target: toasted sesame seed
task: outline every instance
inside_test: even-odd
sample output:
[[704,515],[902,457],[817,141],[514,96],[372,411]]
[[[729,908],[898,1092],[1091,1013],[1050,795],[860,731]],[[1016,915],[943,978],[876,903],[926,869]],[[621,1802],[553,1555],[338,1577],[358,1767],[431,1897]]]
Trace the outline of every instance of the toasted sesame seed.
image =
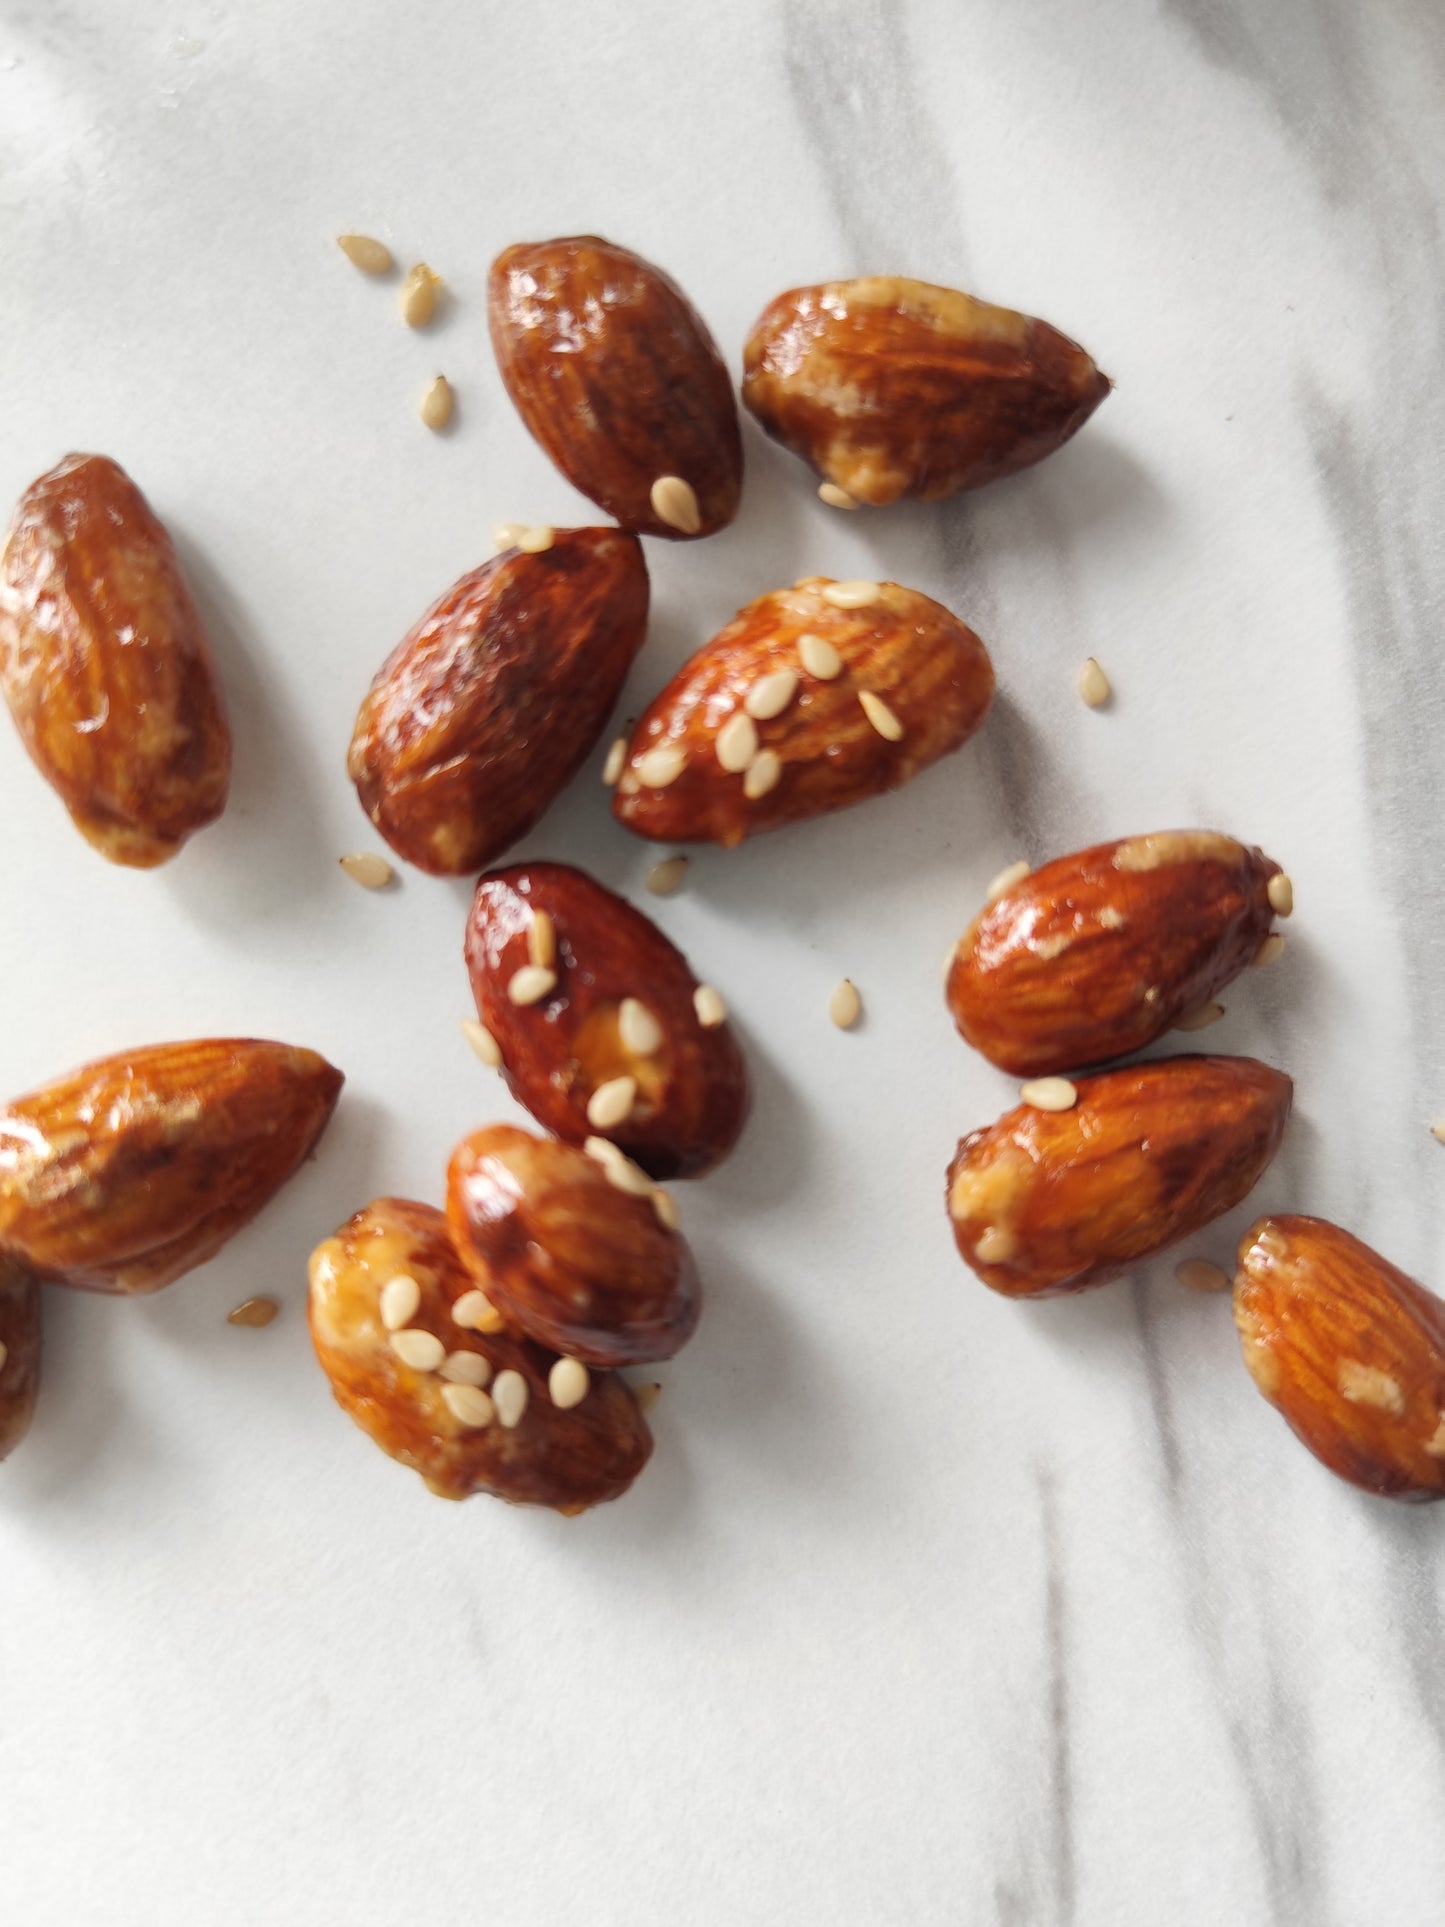
[[1271,932],[1264,940],[1250,964],[1251,968],[1265,966],[1277,960],[1285,947],[1285,940],[1280,932]]
[[626,763],[628,744],[627,737],[619,737],[614,740],[609,749],[602,773],[602,780],[607,787],[614,787],[619,780]]
[[1175,1276],[1179,1283],[1189,1290],[1200,1293],[1214,1293],[1232,1289],[1232,1280],[1222,1268],[1208,1261],[1195,1259],[1180,1262],[1175,1268]]
[[509,980],[507,988],[508,997],[515,1006],[530,1006],[547,997],[556,988],[557,978],[553,970],[541,966],[529,964],[518,969]]
[[680,1220],[676,1203],[670,1193],[660,1187],[653,1189],[650,1195],[655,1214],[659,1222],[665,1229],[675,1232],[679,1230]]
[[[278,1315],[280,1307],[276,1299],[269,1296],[257,1296],[248,1299],[237,1305],[227,1316],[227,1322],[232,1325],[251,1328],[264,1328],[270,1325]],[[0,1344],[0,1366],[3,1366],[4,1347]]]
[[663,789],[673,782],[683,773],[687,760],[686,753],[676,744],[663,743],[645,752],[637,761],[636,776],[644,788]]
[[1079,1098],[1075,1084],[1064,1078],[1051,1076],[1030,1081],[1021,1086],[1020,1097],[1024,1104],[1043,1111],[1062,1112],[1073,1108]]
[[662,1391],[662,1385],[654,1381],[642,1384],[633,1388],[633,1397],[638,1409],[644,1416],[650,1414],[656,1407],[660,1399]]
[[1020,860],[1000,871],[989,884],[985,893],[986,902],[993,903],[1011,892],[1015,886],[1031,874],[1031,867],[1026,861]]
[[451,1306],[452,1321],[463,1329],[470,1329],[487,1335],[504,1329],[504,1320],[491,1301],[480,1289],[473,1288],[460,1295]]
[[759,752],[745,772],[743,788],[745,797],[749,800],[758,800],[775,788],[780,779],[782,771],[781,760],[775,751],[765,749]]
[[744,702],[744,708],[749,716],[760,721],[773,719],[784,711],[792,701],[799,685],[796,671],[784,668],[762,676],[750,688]]
[[745,710],[736,710],[720,729],[715,739],[715,751],[721,767],[731,773],[740,773],[747,769],[758,753],[759,743],[755,724]]
[[419,1284],[412,1276],[402,1273],[391,1278],[382,1288],[380,1295],[380,1307],[382,1322],[388,1331],[398,1331],[408,1326],[420,1305],[421,1295]]
[[553,1405],[560,1410],[570,1409],[581,1403],[590,1388],[590,1374],[585,1364],[576,1358],[559,1357],[549,1371],[548,1388]]
[[681,885],[686,874],[689,859],[685,856],[676,855],[657,862],[650,867],[645,878],[646,887],[651,894],[665,897],[675,893]]
[[549,525],[534,525],[526,528],[517,535],[515,545],[519,552],[530,555],[545,553],[555,545],[555,530]]
[[1090,656],[1077,674],[1077,692],[1087,706],[1098,707],[1104,704],[1111,695],[1111,685],[1108,677],[1097,660]]
[[1266,887],[1267,898],[1272,909],[1280,916],[1286,918],[1290,916],[1294,907],[1292,881],[1287,874],[1280,872],[1271,877]]
[[702,984],[694,992],[694,1007],[700,1026],[708,1029],[718,1027],[727,1020],[727,1008],[721,995],[712,985]]
[[902,723],[889,706],[871,690],[859,691],[859,701],[870,724],[877,733],[888,741],[895,742],[902,738],[904,731]]
[[810,632],[800,636],[798,642],[799,659],[805,671],[817,680],[828,681],[835,679],[843,672],[844,662],[836,648],[824,638]]
[[1431,1127],[1431,1132],[1437,1141],[1445,1144],[1445,1117],[1434,1123]]
[[434,1334],[419,1328],[409,1328],[393,1332],[390,1340],[391,1348],[406,1365],[418,1371],[435,1371],[446,1355],[445,1346]]
[[442,280],[424,263],[419,263],[410,270],[402,286],[400,294],[400,307],[402,318],[407,325],[414,328],[425,327],[432,319],[436,311],[438,290]]
[[460,1027],[469,1045],[479,1059],[490,1068],[500,1068],[503,1060],[501,1049],[491,1031],[477,1019],[465,1018],[460,1021]]
[[479,1387],[464,1383],[445,1383],[441,1389],[442,1399],[453,1416],[459,1423],[471,1429],[484,1429],[500,1416],[493,1399]]
[[545,970],[551,970],[556,963],[557,947],[555,927],[552,917],[544,910],[538,909],[533,911],[533,917],[528,933],[529,954],[532,964]]
[[394,265],[393,255],[386,245],[374,237],[355,233],[345,233],[337,236],[337,244],[352,264],[366,274],[377,276],[389,273]]
[[423,394],[419,410],[422,421],[426,426],[435,431],[443,429],[452,418],[454,399],[453,391],[445,376],[437,375]]
[[625,997],[621,1002],[618,1013],[618,1032],[624,1048],[632,1054],[647,1057],[654,1055],[661,1049],[664,1041],[664,1032],[654,1013],[641,1001],[632,997]]
[[1207,1002],[1179,1018],[1172,1027],[1177,1032],[1193,1032],[1205,1028],[1221,1019],[1225,1014],[1225,1007],[1217,1002]]
[[481,1353],[468,1350],[457,1350],[448,1354],[440,1368],[440,1377],[451,1383],[482,1387],[488,1383],[492,1375],[491,1362]]
[[607,1080],[594,1090],[587,1104],[587,1120],[599,1131],[613,1128],[625,1122],[631,1115],[635,1105],[637,1090],[636,1078],[626,1075]]
[[817,492],[819,499],[827,505],[844,510],[855,510],[860,504],[849,493],[837,484],[826,481],[819,486]]
[[386,859],[373,851],[343,855],[339,860],[340,866],[350,879],[369,890],[378,890],[391,881],[394,873],[392,867]]
[[508,1369],[498,1374],[492,1386],[492,1399],[498,1421],[506,1430],[515,1428],[526,1411],[529,1395],[528,1383],[519,1371]]
[[1423,1450],[1432,1457],[1445,1457],[1445,1417],[1442,1417],[1434,1434],[1425,1444]]
[[655,480],[650,491],[650,501],[654,513],[659,520],[687,535],[695,535],[701,530],[701,515],[697,496],[691,485],[681,477],[673,475],[662,475]]
[[981,1262],[989,1264],[1003,1264],[1013,1257],[1017,1250],[1017,1238],[1004,1226],[987,1225],[974,1243],[975,1254]]
[[829,583],[821,589],[820,593],[823,600],[833,606],[842,609],[856,609],[866,607],[877,601],[881,592],[878,582],[859,580],[848,580]]
[[495,525],[492,531],[492,539],[495,547],[500,551],[508,550],[516,545],[518,537],[526,532],[529,525],[513,522],[504,522]]
[[1337,1386],[1341,1396],[1349,1402],[1365,1405],[1397,1415],[1403,1414],[1405,1403],[1403,1390],[1397,1380],[1384,1371],[1355,1360],[1341,1360],[1337,1374]]
[[828,1015],[833,1024],[840,1029],[850,1029],[857,1023],[862,1009],[860,996],[851,979],[843,978],[834,989],[828,1001]]
[[584,1153],[602,1167],[604,1177],[616,1188],[629,1195],[641,1197],[649,1196],[653,1189],[653,1179],[608,1139],[590,1135],[584,1142]]

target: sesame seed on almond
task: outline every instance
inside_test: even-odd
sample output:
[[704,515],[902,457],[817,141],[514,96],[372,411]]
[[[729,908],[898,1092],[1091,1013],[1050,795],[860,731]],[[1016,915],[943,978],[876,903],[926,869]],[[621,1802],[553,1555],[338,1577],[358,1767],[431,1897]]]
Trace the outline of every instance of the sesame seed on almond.
[[831,582],[822,588],[820,593],[823,600],[833,606],[842,609],[860,609],[871,605],[877,601],[881,593],[880,585],[876,581],[849,580]]
[[609,749],[602,773],[602,780],[607,787],[615,787],[620,778],[626,763],[628,744],[627,737],[619,737],[614,740]]
[[468,1350],[457,1350],[448,1354],[440,1368],[439,1375],[445,1380],[452,1383],[483,1387],[488,1383],[492,1375],[492,1364],[482,1353]]
[[727,1008],[721,995],[712,985],[704,984],[698,986],[694,993],[694,1007],[700,1025],[705,1029],[716,1028],[727,1020]]
[[460,1021],[460,1027],[469,1045],[477,1057],[490,1068],[500,1068],[503,1060],[500,1046],[491,1031],[477,1019],[465,1018]]
[[528,933],[529,958],[532,964],[544,970],[552,970],[556,962],[557,948],[555,926],[548,912],[539,909],[534,911]]
[[394,1276],[383,1286],[380,1295],[380,1308],[382,1323],[388,1331],[396,1332],[409,1325],[420,1304],[421,1296],[419,1284],[412,1276],[402,1273]]
[[634,1055],[649,1057],[654,1055],[663,1047],[664,1033],[661,1025],[651,1010],[637,998],[627,997],[621,1001],[618,1012],[618,1033],[624,1048]]
[[744,702],[744,709],[749,716],[759,721],[770,720],[782,713],[792,701],[798,686],[798,676],[793,670],[785,668],[768,673],[758,679],[749,690]]
[[445,1346],[434,1334],[419,1328],[408,1328],[392,1332],[390,1340],[391,1348],[404,1363],[413,1369],[425,1372],[436,1371],[446,1356]]
[[451,1313],[452,1321],[463,1329],[474,1330],[483,1334],[494,1333],[504,1328],[504,1321],[490,1299],[479,1289],[473,1288],[460,1295],[453,1303]]
[[1293,893],[1292,882],[1288,875],[1280,871],[1271,877],[1266,887],[1266,893],[1270,906],[1279,916],[1287,918],[1293,913]]
[[864,690],[859,692],[859,701],[870,724],[877,733],[888,741],[895,742],[901,739],[904,733],[903,724],[886,702],[873,691]]
[[853,510],[859,507],[858,501],[839,485],[825,480],[818,488],[817,493],[820,500],[829,506],[844,510]]
[[483,1429],[499,1416],[494,1400],[480,1387],[465,1383],[444,1383],[441,1389],[441,1396],[449,1411],[458,1422],[471,1429]]
[[686,480],[676,475],[667,474],[658,477],[653,483],[650,492],[651,506],[659,521],[688,535],[696,535],[701,530],[701,514],[696,492]]
[[721,768],[730,773],[740,773],[748,769],[758,752],[759,742],[756,726],[745,710],[740,709],[734,712],[719,730],[715,740],[715,751]]
[[798,642],[799,658],[803,668],[810,676],[822,681],[833,681],[843,672],[844,662],[836,648],[824,638],[810,632],[800,636]]
[[1062,1077],[1050,1076],[1026,1082],[1020,1089],[1020,1100],[1029,1107],[1049,1112],[1063,1112],[1073,1108],[1078,1101],[1078,1091],[1073,1083]]
[[548,1387],[553,1406],[562,1411],[579,1405],[586,1396],[590,1386],[590,1374],[586,1365],[576,1358],[562,1356],[555,1361],[549,1372]]
[[492,1398],[498,1422],[506,1429],[515,1429],[525,1412],[529,1397],[528,1382],[519,1371],[508,1369],[498,1374],[492,1385]]
[[587,1121],[598,1131],[614,1128],[626,1122],[632,1113],[636,1102],[637,1088],[636,1078],[624,1075],[607,1080],[594,1090],[587,1104]]
[[1010,893],[1015,886],[1031,874],[1031,866],[1025,861],[1019,860],[998,873],[990,882],[985,893],[986,902],[993,903]]
[[515,1005],[524,1007],[535,1004],[550,994],[556,987],[557,979],[554,970],[532,964],[518,968],[509,980],[507,990],[509,1000]]
[[675,744],[665,743],[646,751],[637,761],[636,778],[644,788],[661,789],[667,787],[681,775],[687,763],[686,753]]
[[745,797],[752,802],[758,800],[778,785],[782,771],[781,759],[774,751],[765,749],[760,751],[749,765],[744,776],[743,788]]

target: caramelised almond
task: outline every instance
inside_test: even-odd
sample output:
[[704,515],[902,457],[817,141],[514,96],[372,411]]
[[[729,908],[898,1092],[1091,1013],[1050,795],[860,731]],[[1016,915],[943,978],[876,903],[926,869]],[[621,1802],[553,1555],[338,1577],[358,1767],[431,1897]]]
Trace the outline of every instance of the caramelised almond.
[[0,1108],[0,1250],[51,1282],[121,1295],[154,1292],[212,1256],[263,1208],[312,1151],[336,1104],[343,1075],[312,1051],[254,1039],[213,1039],[146,1047],[94,1062]]
[[1270,882],[1281,870],[1259,850],[1211,830],[1160,832],[1097,845],[1011,879],[988,903],[957,945],[945,984],[948,1007],[962,1036],[999,1067],[1025,1078],[1073,1069],[1134,1051],[1209,1004],[1254,958],[1271,924]]
[[1199,1229],[1244,1199],[1277,1151],[1289,1113],[1293,1088],[1288,1076],[1248,1058],[1182,1056],[1078,1079],[1075,1102],[1065,1110],[1044,1110],[1026,1103],[961,1141],[948,1174],[947,1204],[960,1254],[985,1283],[1007,1296],[1049,1296],[1097,1286]]
[[696,1326],[701,1292],[690,1250],[679,1234],[663,1225],[650,1200],[614,1182],[602,1160],[562,1143],[499,1124],[474,1133],[455,1148],[448,1172],[447,1215],[451,1234],[464,1263],[509,1325],[548,1347],[589,1365],[618,1366],[669,1358],[684,1345]]
[[1407,1500],[1445,1497],[1445,1303],[1362,1242],[1326,1220],[1281,1214],[1260,1219],[1240,1241],[1233,1308],[1246,1365],[1264,1397],[1279,1410],[1298,1438],[1332,1473],[1369,1492]]
[[[938,602],[894,583],[836,583],[822,576],[755,599],[688,661],[640,718],[613,799],[614,814],[630,829],[655,840],[736,845],[750,835],[854,804],[897,787],[966,741],[983,720],[992,699],[995,679],[987,651],[977,636]],[[736,716],[745,717],[757,739],[752,762],[735,771],[718,755]],[[772,691],[784,671],[795,678],[786,706],[757,718],[756,690]],[[657,785],[650,772],[666,755],[669,780]]]
[[875,276],[790,289],[772,302],[756,323],[744,350],[743,399],[763,427],[848,498],[848,505],[885,505],[906,497],[934,500],[988,483],[1037,462],[1074,435],[1112,386],[1080,346],[1043,321],[981,301],[958,291],[900,277]]
[[[618,1496],[629,1487],[651,1454],[651,1434],[626,1382],[613,1373],[593,1373],[577,1402],[563,1407],[549,1397],[549,1379],[559,1360],[522,1336],[499,1329],[480,1334],[470,1320],[457,1321],[453,1309],[475,1287],[451,1240],[443,1212],[408,1200],[380,1197],[359,1212],[311,1254],[309,1320],[315,1350],[341,1407],[385,1452],[418,1472],[437,1495],[458,1500],[478,1492],[573,1513]],[[397,1350],[382,1313],[383,1293],[396,1274],[414,1279],[419,1288],[409,1330],[432,1338],[447,1355],[436,1370],[411,1366]]]
[[[547,1130],[578,1145],[600,1127],[655,1179],[692,1176],[712,1168],[731,1151],[748,1112],[748,1087],[744,1058],[729,1025],[704,1026],[695,1007],[699,985],[683,955],[644,914],[576,868],[536,862],[484,876],[478,883],[467,925],[465,957],[479,1016],[500,1049],[504,1076],[513,1094]],[[557,945],[556,983],[544,1000],[519,1007],[510,987],[529,954],[531,932],[539,915],[550,917]],[[595,1096],[623,1080],[632,1080],[631,1098],[618,1121],[600,1126],[590,1110]]]
[[0,1462],[12,1452],[27,1432],[33,1415],[39,1386],[41,1351],[41,1291],[39,1281],[26,1266],[0,1252]]
[[741,437],[731,378],[706,326],[676,284],[663,272],[629,250],[591,235],[509,247],[493,261],[489,282],[489,320],[493,347],[505,386],[529,431],[571,483],[627,529],[678,540],[706,536],[730,523],[738,509],[742,472]]
[[650,589],[637,537],[609,528],[554,530],[550,547],[529,552],[515,546],[459,580],[410,631],[376,676],[357,716],[347,766],[364,808],[394,851],[432,874],[464,874],[481,868],[530,830],[585,761],[607,721],[645,632]]

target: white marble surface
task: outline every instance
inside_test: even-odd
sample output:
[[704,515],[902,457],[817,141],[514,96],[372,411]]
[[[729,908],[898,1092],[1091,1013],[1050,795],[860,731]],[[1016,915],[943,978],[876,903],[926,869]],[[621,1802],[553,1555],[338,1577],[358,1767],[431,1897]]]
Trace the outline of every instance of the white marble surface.
[[[166,1035],[246,1029],[316,1045],[350,1075],[321,1159],[218,1262],[145,1304],[50,1294],[45,1398],[31,1439],[0,1475],[0,1893],[15,1927],[242,1927],[482,1918],[500,1923],[950,1923],[1348,1927],[1438,1918],[1445,1889],[1441,1513],[1389,1508],[1335,1483],[1293,1441],[1241,1370],[1226,1304],[1180,1293],[1165,1266],[1079,1301],[1025,1308],[991,1297],[955,1259],[940,1196],[954,1138],[1003,1107],[1011,1087],[954,1039],[936,987],[939,961],[997,868],[1129,831],[1204,821],[1261,842],[1293,872],[1299,902],[1284,963],[1239,984],[1210,1043],[1281,1062],[1299,1084],[1288,1146],[1253,1202],[1197,1245],[1220,1259],[1257,1206],[1333,1215],[1426,1279],[1445,1277],[1433,1116],[1445,1110],[1441,476],[1445,20],[1434,0],[922,0],[911,6],[813,1],[8,0],[0,18],[0,497],[76,446],[117,455],[177,532],[215,629],[238,732],[229,815],[157,874],[112,872],[78,840],[7,729],[0,730],[4,986],[0,1087],[19,1090],[94,1053]],[[382,655],[503,519],[586,517],[511,414],[484,340],[485,266],[503,243],[583,228],[638,246],[691,290],[733,362],[762,303],[798,280],[891,269],[954,283],[1048,316],[1091,347],[1119,387],[1077,442],[1039,470],[958,505],[845,519],[817,505],[802,469],[751,432],[741,521],[702,547],[649,546],[658,612],[633,699],[750,595],[807,570],[890,574],[948,600],[993,646],[1003,693],[981,738],[895,799],[695,864],[691,888],[657,913],[739,1012],[757,1064],[757,1117],[737,1157],[683,1203],[712,1295],[699,1339],[667,1372],[656,1460],[631,1498],[580,1521],[433,1501],[336,1412],[303,1332],[304,1255],[376,1190],[433,1198],[453,1139],[510,1107],[460,1045],[463,888],[412,876],[388,899],[355,891],[334,857],[369,840],[341,766],[355,702]],[[331,242],[353,224],[433,262],[455,297],[433,336],[411,337]],[[610,824],[594,766],[529,844],[636,891],[651,854]],[[431,440],[413,409],[439,366],[459,387],[457,432]],[[224,1311],[255,1289],[283,1296],[285,1318],[264,1334],[228,1329]],[[867,996],[867,1027],[840,1038],[822,1005],[845,971]],[[1083,709],[1072,676],[1095,653],[1117,685],[1110,712]]]

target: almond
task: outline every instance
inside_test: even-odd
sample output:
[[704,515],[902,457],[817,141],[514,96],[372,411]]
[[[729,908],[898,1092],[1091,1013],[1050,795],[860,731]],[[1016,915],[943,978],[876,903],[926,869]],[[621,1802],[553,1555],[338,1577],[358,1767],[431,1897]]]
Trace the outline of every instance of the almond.
[[[703,1026],[694,1001],[700,986],[686,959],[647,916],[580,871],[561,864],[535,863],[483,876],[477,887],[466,930],[465,955],[479,1017],[501,1051],[503,1073],[513,1094],[546,1129],[577,1145],[599,1129],[588,1108],[596,1092],[624,1078],[634,1086],[625,1117],[605,1133],[655,1178],[692,1177],[715,1166],[732,1150],[748,1112],[746,1063],[729,1025]],[[556,944],[555,985],[537,1004],[519,1005],[510,991],[518,972],[530,966],[532,934],[539,915],[550,920]]]
[[1112,387],[1083,348],[1046,323],[953,290],[899,277],[879,276],[794,288],[776,298],[757,321],[744,350],[743,401],[763,427],[851,502],[882,506],[906,497],[932,501],[1007,476],[1048,456],[1080,429]]
[[1262,1218],[1244,1235],[1239,1250],[1233,1305],[1245,1362],[1258,1387],[1308,1449],[1333,1473],[1368,1492],[1410,1500],[1445,1497],[1445,1303],[1345,1230],[1320,1219],[1285,1214]]
[[675,539],[705,536],[729,524],[738,510],[742,472],[741,435],[730,375],[703,321],[673,280],[638,255],[593,235],[511,246],[493,261],[489,284],[489,329],[502,379],[527,428],[571,483],[627,529]]
[[132,1294],[156,1291],[215,1254],[233,1234],[256,1215],[308,1157],[335,1107],[343,1076],[312,1051],[252,1039],[216,1039],[146,1047],[94,1062],[0,1108],[0,1250],[50,1281],[102,1292]]
[[1094,846],[1011,881],[978,915],[955,950],[946,983],[947,1004],[962,1036],[997,1066],[1023,1078],[1084,1066],[1137,1050],[1206,1005],[1254,959],[1271,925],[1270,881],[1283,873],[1260,851],[1214,831],[1161,832]]
[[347,768],[374,826],[398,854],[433,875],[476,872],[528,831],[577,772],[602,731],[645,634],[649,595],[646,569],[637,537],[606,527],[554,531],[550,546],[536,553],[513,548],[460,579],[411,630],[379,671],[357,715]]
[[39,1386],[41,1351],[41,1293],[39,1281],[26,1267],[0,1253],[0,1462],[21,1442],[31,1423]]
[[[459,1500],[477,1492],[572,1513],[618,1496],[630,1486],[652,1452],[650,1431],[625,1381],[613,1373],[592,1373],[583,1397],[565,1407],[553,1400],[548,1386],[557,1357],[517,1334],[499,1330],[482,1335],[452,1315],[462,1299],[474,1293],[474,1279],[461,1262],[441,1211],[407,1200],[380,1197],[317,1248],[310,1261],[309,1323],[317,1355],[341,1407],[385,1452],[417,1471],[438,1495]],[[436,1370],[407,1364],[382,1313],[383,1293],[400,1277],[416,1285],[407,1330],[432,1338],[445,1354]],[[509,1401],[516,1422],[503,1423]]]
[[454,1152],[448,1172],[447,1215],[451,1233],[465,1265],[506,1322],[543,1345],[591,1365],[614,1366],[665,1359],[676,1353],[693,1333],[700,1308],[700,1290],[690,1250],[681,1236],[663,1225],[649,1198],[615,1182],[606,1163],[573,1147],[506,1126],[492,1126],[465,1139]]
[[111,862],[151,868],[173,856],[190,835],[221,815],[229,787],[231,744],[223,700],[205,631],[166,531],[124,471],[108,457],[74,454],[32,484],[19,501],[0,562],[0,685],[29,756],[63,801],[80,832]]
[[1199,1229],[1243,1200],[1276,1152],[1291,1108],[1292,1086],[1288,1076],[1249,1058],[1182,1056],[1077,1079],[1076,1100],[1068,1109],[1041,1109],[1026,1103],[961,1141],[948,1174],[947,1202],[958,1249],[984,1283],[1007,1296],[1049,1296],[1099,1285]]
[[[979,727],[993,698],[994,676],[988,653],[977,636],[938,602],[894,583],[846,582],[812,576],[753,601],[688,661],[640,718],[612,804],[619,821],[643,836],[668,842],[709,841],[732,847],[750,835],[829,812],[895,788],[963,743]],[[729,766],[727,729],[741,713],[757,738],[751,762],[740,771]],[[761,685],[770,695],[783,671],[794,678],[786,705],[759,718],[748,699]]]

